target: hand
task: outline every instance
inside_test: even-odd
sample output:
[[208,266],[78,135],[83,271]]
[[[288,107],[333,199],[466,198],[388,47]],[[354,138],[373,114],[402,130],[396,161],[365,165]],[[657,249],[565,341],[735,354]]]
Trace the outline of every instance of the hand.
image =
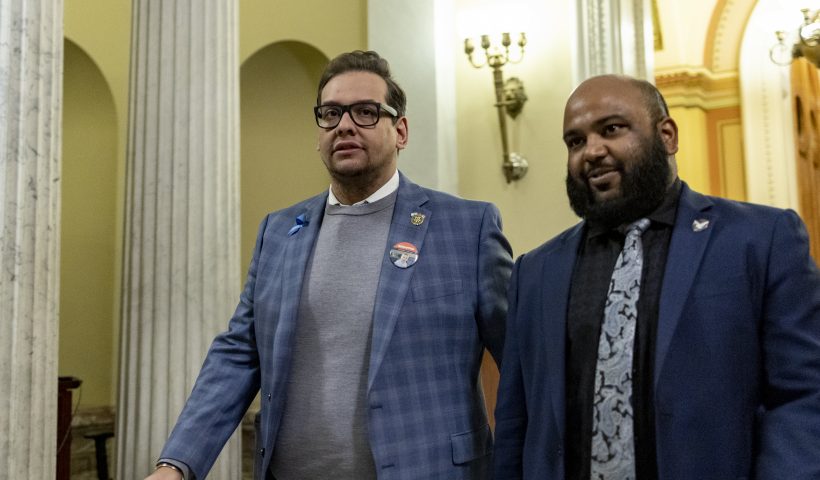
[[183,480],[182,474],[178,471],[172,468],[168,467],[158,467],[152,474],[148,476],[145,480]]

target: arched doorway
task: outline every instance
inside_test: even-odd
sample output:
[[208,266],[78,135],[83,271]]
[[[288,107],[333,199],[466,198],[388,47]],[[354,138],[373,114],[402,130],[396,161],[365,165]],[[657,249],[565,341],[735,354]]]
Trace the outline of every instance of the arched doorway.
[[271,44],[257,51],[242,64],[240,72],[241,120],[241,178],[242,272],[248,267],[259,223],[268,212],[285,207],[318,193],[329,185],[329,179],[316,151],[316,128],[311,109],[315,102],[318,80],[328,59],[317,49],[303,42],[285,41]]
[[80,46],[65,38],[64,46],[61,200],[59,339],[58,370],[60,376],[73,376],[82,380],[81,391],[74,394],[75,426],[70,447],[73,475],[91,475],[95,473],[94,442],[82,437],[87,433],[113,432],[114,416],[116,361],[115,356],[116,302],[117,246],[118,126],[114,98],[109,84],[95,61]]
[[110,405],[114,396],[111,388],[114,369],[113,355],[114,297],[117,168],[117,121],[113,98],[108,84],[94,61],[79,46],[65,39],[62,158],[60,338],[59,373],[81,377],[83,381],[83,404],[89,406]]

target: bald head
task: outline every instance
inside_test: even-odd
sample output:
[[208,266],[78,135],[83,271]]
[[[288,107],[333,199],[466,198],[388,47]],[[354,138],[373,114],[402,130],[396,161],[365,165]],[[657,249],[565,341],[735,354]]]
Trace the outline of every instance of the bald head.
[[580,84],[573,92],[568,100],[567,105],[579,96],[591,93],[598,94],[605,92],[615,93],[621,95],[634,96],[643,106],[652,123],[656,123],[669,116],[668,107],[662,95],[654,85],[647,81],[623,75],[610,74],[591,77]]

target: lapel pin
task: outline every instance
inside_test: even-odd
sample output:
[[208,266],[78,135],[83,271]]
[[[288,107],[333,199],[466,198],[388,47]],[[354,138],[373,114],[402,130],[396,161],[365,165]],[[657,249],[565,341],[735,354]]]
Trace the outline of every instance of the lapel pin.
[[417,212],[413,212],[410,216],[411,216],[411,222],[414,226],[418,226],[422,224],[423,223],[425,219],[425,215],[421,213]]
[[293,227],[288,231],[288,236],[291,236],[297,233],[305,226],[309,223],[306,218],[305,214],[299,214],[295,219],[295,223]]
[[704,230],[709,227],[710,221],[707,219],[695,219],[692,224],[692,230],[695,232],[700,232]]
[[408,242],[395,243],[391,249],[389,255],[392,262],[397,267],[405,269],[415,264],[418,259],[418,251],[416,246]]

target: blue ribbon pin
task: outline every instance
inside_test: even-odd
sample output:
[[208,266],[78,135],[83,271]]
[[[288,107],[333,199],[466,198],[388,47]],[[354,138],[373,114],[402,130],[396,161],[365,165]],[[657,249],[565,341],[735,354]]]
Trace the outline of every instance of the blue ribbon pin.
[[297,233],[305,226],[309,224],[308,220],[305,218],[305,214],[299,214],[295,219],[295,223],[293,227],[288,231],[288,236],[291,236]]

